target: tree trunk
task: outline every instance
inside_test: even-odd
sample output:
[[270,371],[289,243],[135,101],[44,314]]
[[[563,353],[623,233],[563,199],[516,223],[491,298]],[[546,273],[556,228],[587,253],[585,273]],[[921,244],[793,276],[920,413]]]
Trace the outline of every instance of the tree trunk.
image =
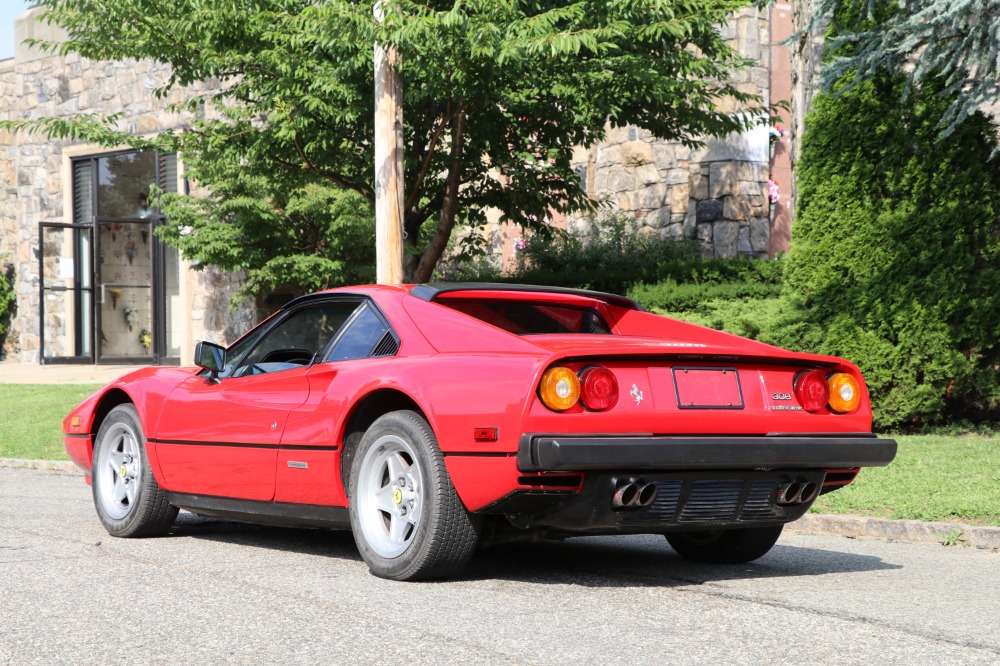
[[426,282],[431,279],[434,269],[444,252],[453,231],[457,209],[463,159],[465,113],[461,111],[457,114],[451,133],[451,146],[449,170],[438,224],[434,237],[420,259],[415,278],[419,282]]
[[[375,135],[374,139],[375,161],[376,262],[377,282],[381,284],[400,284],[404,278],[403,263],[402,231],[404,195],[403,156],[402,79],[398,69],[400,60],[399,51],[395,46],[384,47],[375,43],[374,52],[375,104]],[[378,2],[374,9],[377,20],[382,21],[382,7]]]

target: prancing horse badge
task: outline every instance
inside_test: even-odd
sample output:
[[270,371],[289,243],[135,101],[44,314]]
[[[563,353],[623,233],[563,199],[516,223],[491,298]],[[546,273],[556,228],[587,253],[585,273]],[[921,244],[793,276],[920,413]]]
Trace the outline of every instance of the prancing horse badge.
[[635,400],[637,406],[639,406],[643,399],[643,393],[635,383],[631,388],[630,394]]

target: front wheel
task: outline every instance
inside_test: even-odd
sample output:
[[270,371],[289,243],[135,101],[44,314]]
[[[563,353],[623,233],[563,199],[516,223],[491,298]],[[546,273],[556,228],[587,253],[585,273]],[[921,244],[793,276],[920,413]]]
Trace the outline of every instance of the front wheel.
[[671,547],[684,558],[696,562],[718,564],[733,564],[749,562],[765,555],[774,545],[780,536],[784,525],[764,527],[667,533],[666,538]]
[[179,510],[167,502],[166,495],[159,487],[151,471],[145,450],[142,430],[138,415],[133,404],[123,404],[112,408],[96,435],[92,467],[92,489],[95,506],[99,518],[111,536],[124,537],[136,537],[153,536],[165,533],[173,523]]
[[412,411],[397,411],[379,417],[364,435],[353,457],[350,478],[350,517],[355,540],[362,557],[375,576],[397,580],[415,580],[441,578],[456,574],[468,561],[477,546],[479,521],[465,509],[456,493],[445,468],[443,457],[432,430],[424,419]]

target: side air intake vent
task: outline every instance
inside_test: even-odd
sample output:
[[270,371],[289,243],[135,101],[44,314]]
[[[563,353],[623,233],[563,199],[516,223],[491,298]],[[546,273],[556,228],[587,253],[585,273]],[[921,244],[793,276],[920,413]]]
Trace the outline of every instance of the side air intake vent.
[[387,331],[369,355],[373,357],[390,356],[395,355],[398,351],[399,347],[399,343],[390,331]]

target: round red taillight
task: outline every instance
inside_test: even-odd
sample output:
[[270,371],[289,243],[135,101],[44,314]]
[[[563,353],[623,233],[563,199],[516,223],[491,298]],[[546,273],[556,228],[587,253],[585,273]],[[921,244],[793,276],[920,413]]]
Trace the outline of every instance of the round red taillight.
[[795,378],[794,387],[795,395],[803,410],[810,412],[816,412],[826,407],[830,398],[829,387],[824,371],[817,370],[809,372],[804,372]]
[[616,377],[609,369],[599,366],[591,366],[583,369],[580,375],[580,400],[586,408],[592,411],[602,411],[610,409],[617,403],[619,396],[619,389]]

